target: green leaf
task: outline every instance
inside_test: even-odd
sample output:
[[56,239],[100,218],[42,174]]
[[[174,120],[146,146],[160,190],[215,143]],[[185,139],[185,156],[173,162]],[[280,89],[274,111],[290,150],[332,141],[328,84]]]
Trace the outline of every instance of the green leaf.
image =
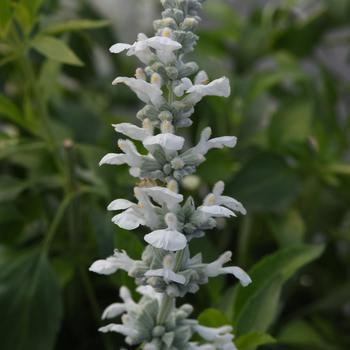
[[210,308],[204,311],[199,315],[198,320],[200,324],[209,327],[219,327],[224,325],[228,325],[231,323],[230,322],[225,314],[221,311],[216,309]]
[[311,134],[311,123],[313,115],[313,109],[312,102],[307,100],[292,101],[284,104],[280,110],[276,112],[271,122],[269,130],[270,144],[278,146],[278,145],[305,141],[304,140]]
[[55,61],[72,65],[82,66],[83,63],[76,55],[67,45],[64,41],[55,38],[50,36],[43,36],[39,35],[33,40],[31,44],[33,48],[43,55]]
[[108,26],[111,22],[104,20],[96,20],[80,19],[75,20],[71,20],[63,22],[53,23],[48,24],[47,26],[42,29],[42,33],[49,34],[59,34],[65,32],[78,31],[88,29],[95,29],[104,27]]
[[0,95],[0,116],[1,116],[12,122],[21,126],[25,126],[26,124],[19,109],[17,107],[10,99],[3,95]]
[[311,325],[306,322],[302,320],[297,320],[291,322],[285,326],[281,332],[278,337],[278,342],[282,344],[290,345],[295,346],[299,346],[303,348],[309,348],[323,350],[336,350],[339,348],[332,345],[327,342]]
[[237,345],[238,350],[253,350],[259,346],[268,344],[272,344],[276,342],[276,339],[269,335],[269,334],[258,332],[252,332],[243,335],[236,339],[235,341],[236,347]]
[[269,283],[258,289],[256,293],[251,296],[242,309],[236,321],[236,333],[239,335],[249,332],[256,331],[263,332],[267,331],[275,319],[278,311],[280,297],[283,284],[283,279],[281,275],[278,275],[273,278],[268,279]]
[[247,287],[238,286],[235,291],[233,307],[234,325],[237,325],[238,334],[255,331],[260,331],[265,332],[269,327],[275,318],[277,311],[279,297],[283,284],[299,270],[303,266],[319,257],[322,253],[324,249],[324,245],[299,245],[277,251],[277,252],[266,257],[253,267],[249,273],[252,279],[253,283]]
[[125,250],[128,254],[131,257],[135,259],[139,259],[143,251],[144,247],[140,240],[134,232],[129,231],[118,228],[117,228],[115,236],[115,247],[120,250]]
[[302,244],[303,239],[306,230],[305,225],[303,219],[300,214],[298,210],[288,210],[290,211],[280,214],[282,215],[272,217],[267,220],[274,236],[280,247],[287,247],[293,245]]
[[0,177],[0,185],[1,189],[0,194],[0,203],[2,202],[6,202],[11,201],[17,198],[21,193],[23,191],[29,186],[29,182],[27,181],[22,181],[13,177],[12,177],[4,175]]
[[14,255],[0,253],[0,308],[1,312],[0,325],[1,350],[48,350],[52,349],[58,332],[62,315],[62,303],[59,286],[54,273],[50,265],[46,256],[38,252],[25,253],[27,254]]
[[2,0],[0,14],[0,37],[6,35],[8,29],[9,23],[12,17],[12,13],[13,13],[11,6],[11,1],[9,0]]
[[295,173],[283,158],[273,154],[263,153],[256,156],[245,164],[241,170],[236,175],[230,188],[230,192],[234,193],[236,198],[243,202],[246,207],[251,210],[264,212],[269,211],[281,211],[286,209],[295,199],[298,194],[299,188],[299,181]]

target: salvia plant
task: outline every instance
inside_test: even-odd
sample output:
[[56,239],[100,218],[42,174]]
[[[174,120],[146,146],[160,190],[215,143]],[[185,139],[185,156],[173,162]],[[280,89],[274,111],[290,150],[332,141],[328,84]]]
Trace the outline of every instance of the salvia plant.
[[[127,344],[147,350],[236,350],[233,340],[232,327],[228,325],[217,328],[206,327],[190,317],[194,307],[188,304],[178,305],[176,298],[183,297],[188,293],[196,293],[202,284],[206,284],[209,278],[225,274],[234,275],[244,287],[251,282],[250,277],[238,266],[225,266],[231,259],[232,253],[228,251],[212,262],[206,263],[201,254],[191,256],[190,245],[191,240],[203,237],[206,231],[216,228],[216,219],[234,217],[239,213],[244,215],[246,211],[240,202],[224,194],[224,183],[219,180],[200,206],[196,206],[192,197],[185,199],[178,191],[184,177],[195,173],[197,167],[205,161],[205,156],[210,149],[227,147],[232,148],[236,145],[236,138],[231,136],[212,138],[210,126],[204,129],[197,144],[193,147],[187,147],[185,139],[176,133],[179,129],[191,126],[194,107],[206,96],[217,96],[228,97],[230,93],[230,83],[226,77],[210,81],[206,73],[200,70],[196,62],[186,62],[184,57],[195,48],[198,37],[194,32],[200,21],[198,14],[204,0],[161,0],[163,6],[162,19],[154,21],[155,36],[149,37],[141,33],[134,44],[117,43],[110,48],[111,53],[125,52],[129,56],[136,56],[145,67],[136,69],[135,77],[119,77],[114,80],[115,85],[122,83],[129,87],[145,105],[137,114],[140,126],[128,123],[115,124],[113,129],[129,138],[118,140],[121,153],[110,153],[103,157],[100,164],[120,165],[127,164],[133,177],[141,179],[134,188],[135,202],[123,199],[116,199],[109,204],[108,210],[119,212],[112,219],[113,223],[126,230],[133,230],[145,225],[148,229],[144,239],[147,245],[139,260],[132,260],[126,251],[115,250],[113,255],[104,260],[99,260],[93,263],[89,270],[104,275],[113,274],[119,270],[124,270],[135,280],[142,298],[135,302],[126,286],[119,289],[122,302],[111,304],[103,313],[102,319],[114,319],[121,316],[121,322],[105,325],[99,331],[122,333]],[[140,153],[141,142],[145,152]]]

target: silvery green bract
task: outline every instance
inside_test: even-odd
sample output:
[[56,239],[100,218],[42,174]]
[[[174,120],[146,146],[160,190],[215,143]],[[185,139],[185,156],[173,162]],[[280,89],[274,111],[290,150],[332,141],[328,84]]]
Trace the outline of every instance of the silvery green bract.
[[[224,183],[220,180],[200,205],[196,206],[192,198],[185,199],[179,192],[179,184],[183,178],[194,173],[199,165],[205,161],[205,156],[212,148],[235,147],[237,139],[231,136],[213,137],[210,127],[204,129],[197,144],[185,149],[185,139],[175,134],[178,129],[190,126],[195,105],[205,96],[219,96],[226,97],[230,95],[230,84],[226,77],[210,81],[206,73],[200,70],[196,62],[185,62],[185,55],[193,50],[198,38],[193,32],[200,21],[198,14],[204,0],[161,0],[164,9],[161,19],[154,22],[156,34],[150,38],[141,33],[134,44],[117,43],[110,48],[111,53],[125,53],[129,56],[136,56],[145,67],[136,69],[135,77],[117,77],[112,84],[126,84],[145,105],[137,114],[140,126],[124,123],[113,125],[116,132],[127,137],[118,141],[120,152],[107,154],[99,163],[113,165],[128,164],[131,175],[142,180],[134,189],[135,201],[115,199],[108,206],[108,210],[115,212],[112,222],[125,230],[133,230],[143,226],[149,229],[143,240],[148,244],[139,260],[130,259],[127,252],[116,250],[112,256],[93,263],[89,270],[97,273],[107,275],[123,270],[136,280],[141,298],[138,302],[133,300],[128,289],[123,286],[120,290],[121,302],[110,305],[103,313],[103,319],[121,318],[120,323],[113,323],[101,328],[101,332],[117,332],[124,335],[128,345],[137,345],[146,350],[235,350],[231,326],[216,328],[205,327],[189,317],[193,308],[187,304],[177,307],[175,299],[198,291],[200,285],[207,283],[209,278],[224,274],[234,275],[244,287],[251,282],[249,276],[237,266],[224,266],[231,260],[232,252],[226,252],[213,262],[204,262],[201,254],[191,256],[189,244],[192,239],[203,237],[205,231],[215,228],[217,218],[227,218],[246,213],[242,203],[224,194]],[[141,142],[146,152],[140,153],[134,142]],[[203,341],[197,342],[191,340],[194,334],[198,334]]]

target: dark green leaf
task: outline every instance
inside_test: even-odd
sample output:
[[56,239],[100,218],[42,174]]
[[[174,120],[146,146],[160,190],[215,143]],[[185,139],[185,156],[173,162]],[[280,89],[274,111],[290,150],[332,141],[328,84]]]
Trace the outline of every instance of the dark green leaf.
[[330,344],[324,339],[311,325],[304,321],[300,320],[296,320],[291,322],[285,326],[279,335],[278,338],[279,343],[294,346],[299,346],[303,348],[317,349],[322,350],[338,350],[338,347]]
[[320,245],[316,246],[306,245],[301,245],[280,250],[266,257],[253,267],[250,273],[253,283],[247,287],[238,286],[235,292],[234,306],[233,307],[234,324],[237,325],[239,334],[254,331],[266,331],[276,316],[278,299],[283,284],[299,270],[303,266],[320,256],[323,252],[324,246]]
[[298,193],[299,186],[299,182],[295,172],[291,169],[283,158],[276,155],[263,153],[256,156],[245,164],[235,177],[230,192],[234,193],[236,198],[240,200],[248,209],[262,212],[271,211],[282,211],[294,201]]
[[53,348],[56,336],[59,328],[62,315],[62,304],[59,286],[55,276],[46,256],[37,252],[20,255],[0,254],[0,308],[1,312],[0,325],[1,350],[49,350]]

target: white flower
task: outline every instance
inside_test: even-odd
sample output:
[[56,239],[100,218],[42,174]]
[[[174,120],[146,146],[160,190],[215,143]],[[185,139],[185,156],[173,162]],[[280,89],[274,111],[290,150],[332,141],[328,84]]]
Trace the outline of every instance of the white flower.
[[162,205],[165,204],[168,208],[172,208],[183,201],[183,195],[177,193],[167,188],[158,186],[154,186],[156,187],[148,187],[142,188],[143,193],[144,192],[153,199],[153,200]]
[[120,333],[120,334],[131,337],[136,337],[138,336],[138,332],[133,327],[129,326],[122,325],[118,324],[109,324],[109,325],[99,328],[99,331],[103,333],[112,332]]
[[119,269],[123,270],[128,272],[134,265],[134,261],[129,257],[125,251],[121,252],[115,249],[114,255],[106,259],[98,260],[92,264],[89,270],[96,273],[105,275],[109,275],[115,273]]
[[149,137],[147,137],[143,142],[144,146],[147,148],[151,147],[155,145],[159,145],[163,148],[167,150],[173,151],[177,151],[182,149],[185,141],[184,138],[170,133],[164,133]]
[[207,277],[215,277],[219,275],[226,274],[231,274],[235,276],[240,281],[243,286],[249,285],[252,281],[248,274],[238,267],[237,266],[223,267],[224,264],[230,261],[233,253],[228,251],[223,254],[215,261],[211,263],[206,265],[205,270]]
[[104,164],[116,165],[127,164],[134,168],[138,168],[142,161],[142,157],[137,150],[134,144],[129,140],[119,140],[118,145],[124,154],[109,153],[102,158],[99,164],[100,166]]
[[108,257],[110,258],[95,261],[90,267],[89,270],[96,273],[105,275],[109,275],[117,271],[119,266],[115,259],[112,257]]
[[209,150],[214,148],[219,149],[220,149],[224,147],[234,148],[237,142],[237,138],[233,136],[227,136],[211,139],[210,138],[212,132],[210,127],[208,127],[202,130],[200,140],[198,144],[194,147],[195,151],[199,153],[200,154],[205,155]]
[[126,305],[123,303],[113,303],[105,309],[102,315],[102,319],[110,319],[119,316],[125,312],[126,312]]
[[118,43],[114,45],[110,48],[110,52],[115,53],[120,53],[126,50],[128,50],[126,55],[130,56],[134,55],[143,63],[147,65],[153,60],[156,58],[150,49],[147,43],[147,36],[142,33],[138,34],[138,39],[134,44],[130,45],[131,44]]
[[162,269],[150,270],[145,273],[145,276],[150,277],[163,277],[163,278],[166,283],[175,282],[181,284],[185,284],[186,282],[186,278],[182,275],[176,273],[170,269],[168,268],[164,268]]
[[194,104],[198,103],[203,97],[208,96],[212,96],[229,97],[231,92],[230,84],[228,78],[223,77],[213,81],[208,84],[198,84],[194,85],[187,89],[187,93],[189,93],[186,99]]
[[[206,327],[199,325],[195,325],[194,329],[202,338],[209,342],[213,342],[214,348],[212,349],[225,350],[237,350],[233,343],[232,326],[223,326],[218,328],[214,328]],[[208,346],[207,349],[211,349]]]
[[168,227],[167,229],[159,230],[154,231],[148,234],[144,237],[145,241],[151,245],[157,248],[162,249],[169,251],[177,251],[181,250],[185,248],[187,244],[187,240],[185,236],[181,233],[176,230],[177,222],[176,216],[172,213],[168,213],[165,218],[166,224],[167,222]]
[[202,206],[198,207],[198,210],[206,214],[211,217],[224,217],[228,218],[232,216],[236,216],[236,214],[232,211],[224,207],[223,207],[216,205],[212,205],[210,206]]
[[[166,64],[171,62],[176,58],[174,55],[174,51],[178,50],[183,47],[181,44],[167,37],[163,36],[156,36],[149,38],[141,32],[138,36],[138,41],[131,45],[122,43],[115,44],[110,48],[110,52],[115,53],[119,53],[128,50],[126,55],[130,56],[134,55],[143,63],[147,65],[153,61],[158,57],[162,62]],[[150,49],[151,48],[156,51],[156,57]]]
[[162,96],[163,92],[157,85],[149,83],[141,79],[132,78],[124,77],[117,77],[111,84],[116,85],[120,83],[123,83],[128,86],[131,90],[135,92],[139,99],[147,104],[152,104],[156,106],[161,106],[165,101]]
[[143,140],[152,135],[148,129],[137,127],[136,125],[129,123],[121,123],[119,124],[113,124],[114,129],[118,132],[123,134],[135,140],[143,141]]
[[244,215],[246,214],[246,210],[240,202],[231,197],[227,196],[223,196],[222,194],[224,191],[225,185],[223,181],[219,181],[214,185],[213,192],[207,195],[207,196],[204,201],[203,206],[224,206],[232,210],[233,211],[239,212]]

